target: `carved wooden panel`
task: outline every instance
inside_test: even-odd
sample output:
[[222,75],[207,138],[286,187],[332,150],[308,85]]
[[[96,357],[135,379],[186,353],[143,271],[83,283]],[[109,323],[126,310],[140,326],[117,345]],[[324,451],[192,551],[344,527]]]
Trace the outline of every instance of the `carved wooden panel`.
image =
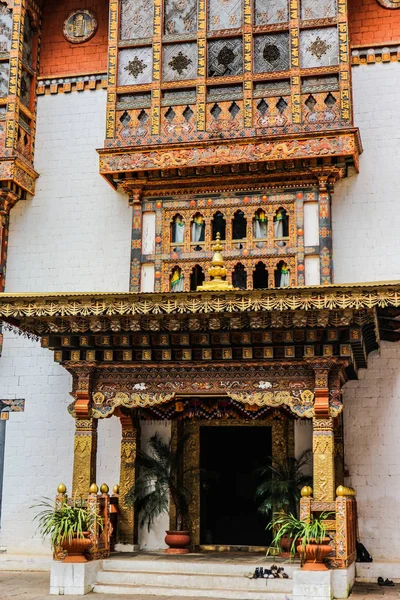
[[134,142],[136,138],[140,138],[142,142],[146,138],[147,138],[150,133],[150,110],[147,108],[140,108],[132,110],[117,111],[117,138],[125,143],[124,144],[129,145]]
[[153,28],[153,22],[154,4],[153,0],[121,0],[120,7],[120,40],[133,40],[152,36]]
[[162,67],[163,81],[174,81],[195,79],[197,75],[197,44],[193,43],[183,43],[179,44],[163,45],[163,62]]
[[21,101],[26,107],[30,107],[31,94],[32,80],[32,76],[26,72],[27,71],[22,70],[21,78],[20,97]]
[[10,51],[11,46],[12,24],[12,10],[8,8],[7,3],[1,1],[0,6],[0,52],[6,52]]
[[301,0],[301,20],[319,19],[323,19],[337,16],[336,15],[336,0]]
[[197,31],[197,0],[165,0],[164,7],[164,33],[169,35],[180,34],[185,34]]
[[9,63],[7,62],[5,63],[0,63],[0,97],[6,97],[8,94],[8,87],[10,71]]
[[256,25],[263,25],[281,23],[287,22],[289,20],[288,13],[288,4],[287,0],[255,0],[254,20]]
[[120,86],[139,84],[150,83],[152,79],[152,47],[141,47],[136,48],[120,50],[119,54],[118,75],[118,82]]
[[33,54],[32,56],[33,44],[33,40],[34,32],[32,26],[31,18],[28,11],[25,16],[24,23],[23,49],[22,55],[22,59],[25,64],[32,66]]
[[196,129],[196,104],[190,105],[176,105],[161,109],[161,132],[170,139],[174,138],[180,138],[191,135]]
[[208,73],[209,77],[218,77],[232,75],[240,75],[243,71],[243,61],[242,38],[231,38],[229,39],[225,39],[210,41],[208,45]]
[[290,61],[290,52],[289,33],[276,33],[272,34],[255,36],[254,41],[254,68],[256,73],[266,72],[285,71],[289,69]]
[[208,0],[208,30],[223,30],[242,27],[242,0]]
[[338,65],[338,32],[336,27],[304,30],[300,32],[300,64],[301,68],[311,68]]

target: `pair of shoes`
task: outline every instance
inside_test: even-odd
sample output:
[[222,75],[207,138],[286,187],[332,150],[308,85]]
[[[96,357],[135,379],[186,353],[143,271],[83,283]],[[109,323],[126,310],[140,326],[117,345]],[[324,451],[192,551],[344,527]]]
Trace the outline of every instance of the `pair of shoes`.
[[394,582],[388,579],[384,580],[383,577],[378,577],[377,583],[381,586],[392,587],[396,586],[395,585]]

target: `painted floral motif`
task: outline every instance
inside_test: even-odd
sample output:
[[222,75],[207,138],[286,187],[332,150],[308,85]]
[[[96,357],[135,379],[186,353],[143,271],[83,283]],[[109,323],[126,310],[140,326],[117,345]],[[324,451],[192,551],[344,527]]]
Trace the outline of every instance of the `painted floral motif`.
[[319,36],[309,45],[308,49],[312,55],[316,57],[320,60],[327,52],[331,46],[331,44],[330,44],[324,40],[322,40]]
[[125,69],[127,71],[136,79],[141,73],[143,73],[146,67],[145,63],[136,56],[135,56],[133,60],[129,62]]
[[170,67],[180,75],[183,73],[192,62],[193,61],[181,52],[183,51],[179,51],[178,54],[173,57],[169,63],[168,63]]

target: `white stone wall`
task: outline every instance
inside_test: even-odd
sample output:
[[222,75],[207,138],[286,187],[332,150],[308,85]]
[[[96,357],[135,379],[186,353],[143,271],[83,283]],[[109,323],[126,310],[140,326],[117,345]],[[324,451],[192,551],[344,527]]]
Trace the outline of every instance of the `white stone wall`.
[[[400,149],[400,113],[398,109],[398,99],[400,91],[400,65],[395,63],[357,67],[353,69],[355,123],[360,129],[364,150],[360,162],[360,174],[354,174],[337,184],[333,200],[333,234],[335,282],[368,282],[400,279],[400,214],[398,210]],[[381,355],[375,353],[369,357],[369,369],[360,372],[359,381],[346,383],[344,397],[345,457],[350,476],[350,482],[357,490],[360,538],[374,558],[400,559],[400,530],[397,517],[400,507],[400,345],[383,342]]]
[[400,137],[400,112],[397,107],[400,90],[400,63],[378,63],[353,68],[353,88],[355,125],[360,128],[364,151],[360,159],[360,173],[351,172],[350,177],[336,185],[332,208],[333,218],[333,247],[335,283],[383,281],[400,279],[400,213],[398,209],[399,191]]
[[[47,291],[129,291],[131,224],[132,217],[127,198],[115,192],[98,174],[98,156],[96,150],[104,143],[106,91],[98,91],[39,97],[35,167],[40,174],[35,198],[18,204],[11,212],[6,292]],[[70,401],[71,377],[63,368],[53,362],[53,355],[38,344],[5,332],[3,355],[0,359],[0,397],[26,398],[26,411],[22,414],[12,414],[7,425],[3,506],[0,534],[0,546],[6,546],[9,552],[47,552],[49,547],[35,537],[30,506],[40,496],[53,497],[60,481],[71,487],[73,444],[73,419],[65,412]],[[117,419],[109,419],[99,424],[98,483],[105,482],[112,486],[119,481],[119,453],[120,427]]]

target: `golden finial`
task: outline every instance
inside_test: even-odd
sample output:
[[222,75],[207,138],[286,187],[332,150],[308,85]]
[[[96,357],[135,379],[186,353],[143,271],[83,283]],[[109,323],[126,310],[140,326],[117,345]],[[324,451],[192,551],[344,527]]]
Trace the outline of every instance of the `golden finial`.
[[92,494],[97,494],[98,492],[98,487],[94,482],[90,487],[89,492]]
[[221,237],[219,231],[216,236],[216,242],[211,249],[214,251],[211,267],[207,270],[211,279],[209,282],[205,282],[202,286],[197,286],[197,291],[227,291],[232,290],[235,288],[225,280],[223,278],[227,276],[227,270],[224,264],[224,259],[222,254],[223,246],[221,243]]
[[312,497],[313,491],[312,487],[308,486],[304,486],[301,491],[301,495],[303,498]]
[[120,494],[119,493],[119,486],[118,484],[114,486],[113,489],[113,493],[116,495]]
[[102,494],[108,494],[109,490],[109,486],[107,484],[103,483],[100,487],[100,490]]
[[66,484],[61,483],[58,487],[57,489],[58,493],[62,495],[66,493],[67,489],[65,485]]

